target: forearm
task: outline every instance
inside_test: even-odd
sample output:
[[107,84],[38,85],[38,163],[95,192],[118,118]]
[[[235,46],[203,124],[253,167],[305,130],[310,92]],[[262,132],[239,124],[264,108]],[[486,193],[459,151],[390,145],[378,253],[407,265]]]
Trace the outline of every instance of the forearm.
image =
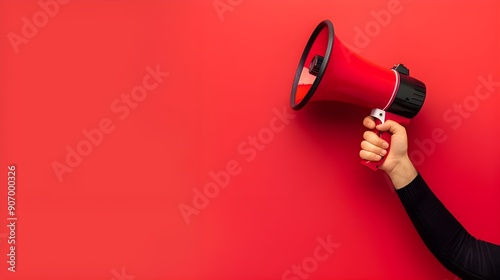
[[[500,275],[500,246],[479,240],[470,235],[431,191],[421,176],[417,175],[410,183],[403,187],[398,189],[397,193],[405,208],[411,220],[425,244],[436,257],[446,268],[464,279],[498,279]],[[407,178],[410,176],[400,176],[400,178]]]

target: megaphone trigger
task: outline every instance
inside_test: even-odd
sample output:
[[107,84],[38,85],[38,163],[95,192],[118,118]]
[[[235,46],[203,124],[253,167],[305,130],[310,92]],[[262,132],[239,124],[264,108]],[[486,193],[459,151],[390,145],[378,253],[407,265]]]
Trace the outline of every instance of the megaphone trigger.
[[386,112],[383,110],[376,108],[377,109],[372,109],[370,116],[372,116],[374,118],[377,125],[380,124],[384,123],[385,121]]

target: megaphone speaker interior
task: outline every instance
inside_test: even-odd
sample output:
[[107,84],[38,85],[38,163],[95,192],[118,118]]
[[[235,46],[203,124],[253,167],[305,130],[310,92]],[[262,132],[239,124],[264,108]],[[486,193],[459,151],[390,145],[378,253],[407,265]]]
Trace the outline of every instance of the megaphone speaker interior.
[[[350,50],[335,36],[332,22],[324,19],[315,29],[309,39],[300,59],[293,82],[290,100],[291,107],[295,110],[302,109],[309,101],[332,101],[357,105],[371,109],[370,115],[374,117],[377,123],[382,123],[386,120],[391,119],[403,125],[408,125],[411,118],[415,117],[423,106],[426,94],[426,87],[424,83],[410,76],[409,71],[402,63],[390,68],[385,68],[364,59]],[[363,163],[375,171],[383,163],[383,159],[377,162],[364,161]],[[388,132],[382,133],[375,131],[385,140],[390,142],[390,136]]]

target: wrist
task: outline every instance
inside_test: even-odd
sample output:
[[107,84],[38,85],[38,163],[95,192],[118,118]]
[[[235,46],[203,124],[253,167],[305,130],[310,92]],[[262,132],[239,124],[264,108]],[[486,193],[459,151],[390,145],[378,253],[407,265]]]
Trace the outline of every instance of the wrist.
[[391,170],[391,171],[387,172],[395,188],[396,189],[400,189],[404,187],[414,180],[417,177],[418,173],[416,169],[407,155]]

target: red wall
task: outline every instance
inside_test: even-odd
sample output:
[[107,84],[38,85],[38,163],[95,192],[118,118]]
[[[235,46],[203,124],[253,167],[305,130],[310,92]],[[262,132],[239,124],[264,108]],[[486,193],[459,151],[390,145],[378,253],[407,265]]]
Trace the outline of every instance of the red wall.
[[[423,109],[408,128],[411,155],[429,185],[469,231],[479,238],[500,244],[500,212],[498,123],[500,106],[499,1],[425,1],[397,0],[357,1],[248,1],[243,0],[167,1],[61,1],[0,1],[0,37],[0,172],[2,184],[0,195],[0,276],[5,279],[455,279],[432,256],[418,236],[391,186],[381,172],[373,172],[359,164],[358,152],[363,131],[362,120],[370,110],[341,104],[311,104],[296,113],[289,108],[289,95],[297,63],[310,33],[322,19],[331,19],[339,39],[367,59],[388,68],[403,62],[415,77],[427,83],[427,98]],[[13,216],[8,216],[8,181],[15,181],[15,207]],[[10,255],[15,252],[15,273],[8,271]],[[9,165],[16,168],[15,180],[8,172]],[[6,226],[15,221],[15,230]]]

